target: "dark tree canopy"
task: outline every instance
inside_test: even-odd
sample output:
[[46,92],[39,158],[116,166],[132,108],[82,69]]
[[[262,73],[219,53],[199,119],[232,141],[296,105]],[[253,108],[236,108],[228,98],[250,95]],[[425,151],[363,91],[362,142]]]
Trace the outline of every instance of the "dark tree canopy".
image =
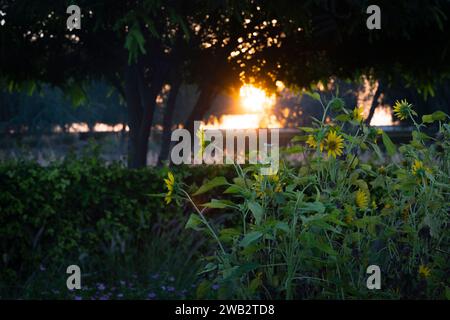
[[[433,95],[435,86],[450,75],[449,38],[450,0],[377,1],[381,10],[382,30],[369,30],[366,26],[367,8],[373,2],[348,0],[274,1],[139,0],[135,1],[50,1],[0,0],[0,9],[5,22],[0,27],[0,83],[11,90],[33,90],[43,83],[59,87],[78,104],[82,103],[86,84],[95,79],[105,80],[123,96],[127,104],[130,129],[129,165],[133,167],[145,166],[147,145],[155,108],[155,99],[164,84],[170,84],[173,89],[169,96],[164,125],[169,131],[177,92],[181,83],[193,83],[199,88],[199,97],[192,114],[186,121],[187,126],[202,118],[217,93],[245,82],[254,83],[270,89],[277,79],[292,87],[307,87],[312,83],[334,76],[343,79],[353,79],[366,75],[374,79],[382,79],[383,83],[416,87],[424,96]],[[67,8],[70,4],[76,4],[82,9],[81,30],[66,30]]]

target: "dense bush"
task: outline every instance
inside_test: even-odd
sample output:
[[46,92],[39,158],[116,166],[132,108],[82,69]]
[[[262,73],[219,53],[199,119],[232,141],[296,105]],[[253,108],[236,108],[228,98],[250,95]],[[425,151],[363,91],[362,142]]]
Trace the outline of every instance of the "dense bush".
[[81,159],[70,158],[63,162],[56,162],[47,167],[42,167],[31,161],[8,162],[0,164],[0,250],[2,254],[0,279],[14,281],[38,268],[40,264],[51,264],[69,256],[82,259],[91,256],[124,252],[131,246],[139,246],[149,231],[153,217],[162,210],[162,202],[150,199],[146,194],[160,187],[162,180],[158,171],[150,169],[138,170],[127,170],[117,163],[107,166],[96,157],[85,157]]
[[[196,237],[183,230],[189,215],[186,206],[167,205],[162,198],[149,196],[160,191],[164,183],[162,178],[167,174],[168,168],[127,169],[122,163],[108,164],[99,157],[95,146],[80,157],[70,155],[63,161],[55,161],[44,167],[31,160],[18,160],[0,163],[0,297],[47,297],[52,284],[59,285],[58,293],[50,297],[68,297],[65,288],[65,268],[70,264],[79,264],[85,272],[95,276],[92,281],[107,282],[138,281],[126,278],[136,273],[142,273],[141,285],[148,282],[150,273],[159,273],[158,282],[164,281],[164,273],[167,278],[176,277],[177,283],[168,283],[173,287],[188,278],[194,281],[196,271],[195,262],[199,255],[199,248],[208,245],[203,237]],[[175,168],[178,177],[182,177],[194,188],[208,178],[233,173],[225,167],[210,166],[189,169],[182,167]],[[154,290],[157,297],[175,297],[179,292],[167,295]],[[208,248],[202,248],[201,252],[207,252]],[[153,287],[148,283],[147,289]]]
[[[420,122],[411,106],[405,101],[398,102],[394,109],[398,119],[410,118],[415,126],[410,144],[402,145],[396,152],[396,147],[383,131],[365,126],[359,109],[349,110],[336,98],[324,105],[323,121],[316,120],[314,127],[301,128],[305,134],[294,139],[301,144],[294,147],[293,152],[302,153],[305,160],[299,168],[283,165],[276,174],[265,176],[260,175],[260,166],[236,167],[236,174],[233,180],[217,176],[193,193],[187,192],[181,178],[169,176],[166,182],[169,191],[166,195],[176,201],[187,200],[197,211],[191,215],[186,227],[209,234],[217,243],[217,250],[204,262],[204,273],[211,277],[200,285],[208,289],[210,281],[221,285],[217,293],[199,289],[199,297],[242,298],[339,298],[448,298],[450,294],[448,275],[450,271],[449,255],[450,241],[449,225],[450,129],[447,115],[441,112],[423,116]],[[371,264],[381,267],[381,290],[369,290],[366,285],[367,269]],[[210,218],[210,209],[230,212],[235,218],[226,225],[216,225]],[[225,186],[222,197],[204,203],[196,197]],[[430,122],[438,126],[438,132],[433,138],[422,131]],[[332,109],[339,114],[332,122],[325,121],[327,113]],[[387,154],[382,153],[376,141],[381,139]],[[366,161],[361,155],[370,149],[372,156]]]

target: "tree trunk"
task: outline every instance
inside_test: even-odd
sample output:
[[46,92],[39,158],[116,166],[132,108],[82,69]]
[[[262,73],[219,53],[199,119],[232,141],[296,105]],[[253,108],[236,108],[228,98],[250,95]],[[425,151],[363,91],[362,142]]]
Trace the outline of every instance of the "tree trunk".
[[161,139],[161,148],[158,160],[158,165],[162,165],[164,161],[168,159],[171,143],[171,132],[173,113],[175,109],[176,99],[179,89],[181,85],[181,77],[177,76],[171,84],[171,88],[169,94],[168,100],[166,106],[163,119],[163,133]]
[[129,126],[128,165],[129,168],[138,168],[145,167],[147,163],[148,142],[150,135],[154,112],[156,105],[156,98],[162,88],[167,70],[166,62],[161,60],[155,60],[153,66],[151,79],[147,80],[144,75],[145,66],[140,59],[138,63],[135,63],[126,66],[125,73],[125,94],[129,111]]
[[375,110],[379,103],[379,101],[378,101],[382,92],[383,89],[384,91],[384,87],[382,84],[381,80],[378,80],[378,87],[373,98],[373,99],[369,112],[367,119],[365,121],[367,125],[370,125],[370,123],[373,117]]
[[194,129],[194,121],[198,121],[202,120],[205,115],[210,108],[218,92],[213,86],[209,85],[205,85],[201,91],[198,99],[189,117],[183,126],[190,131],[192,136]]
[[129,136],[128,147],[128,160],[127,158],[129,168],[135,168],[139,167],[138,155],[138,134],[140,126],[140,121],[142,117],[142,111],[139,92],[138,89],[138,85],[137,68],[136,64],[129,65],[127,64],[125,68],[125,75],[124,79],[125,85],[125,96],[128,109]]

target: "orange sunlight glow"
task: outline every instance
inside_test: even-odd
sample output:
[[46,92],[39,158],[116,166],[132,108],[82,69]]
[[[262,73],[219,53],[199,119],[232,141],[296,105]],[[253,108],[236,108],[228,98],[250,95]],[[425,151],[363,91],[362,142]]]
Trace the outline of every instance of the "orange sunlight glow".
[[239,101],[240,111],[246,112],[242,114],[226,114],[219,117],[211,117],[207,123],[202,125],[202,128],[209,129],[245,129],[268,128],[280,128],[281,126],[276,117],[272,113],[272,108],[275,104],[276,99],[274,94],[269,96],[264,90],[249,84],[245,84],[240,88],[239,95]]
[[257,88],[252,85],[247,84],[240,87],[240,100],[242,105],[246,111],[253,112],[262,112],[266,109],[270,109],[275,103],[275,95],[268,96],[264,90]]
[[398,123],[393,121],[392,112],[392,111],[391,107],[387,106],[380,106],[376,108],[372,118],[370,122],[370,125],[375,126],[388,126],[397,125]]

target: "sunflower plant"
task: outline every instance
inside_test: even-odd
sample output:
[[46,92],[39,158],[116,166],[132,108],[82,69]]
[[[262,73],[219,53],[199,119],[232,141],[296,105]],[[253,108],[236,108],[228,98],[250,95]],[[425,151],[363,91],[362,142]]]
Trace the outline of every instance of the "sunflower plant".
[[[394,109],[396,115],[407,116],[415,125],[411,142],[397,147],[385,132],[368,126],[362,120],[362,111],[358,108],[348,109],[340,98],[334,98],[327,102],[315,96],[324,111],[322,119],[314,119],[313,126],[299,128],[299,137],[293,138],[293,143],[302,143],[288,151],[301,153],[301,163],[297,166],[281,160],[279,172],[270,176],[259,175],[260,165],[235,166],[235,177],[231,179],[219,176],[206,182],[190,195],[183,190],[178,193],[195,209],[185,226],[210,236],[217,246],[212,255],[204,257],[204,268],[201,272],[206,287],[210,283],[217,283],[220,288],[215,294],[216,298],[273,299],[316,298],[407,298],[423,296],[442,299],[450,286],[447,275],[449,239],[448,225],[450,158],[450,128],[447,115],[438,111],[419,120],[411,104],[402,99]],[[366,284],[366,268],[373,264],[381,267],[384,290],[368,290]],[[219,223],[212,218],[213,214],[225,214],[227,223]],[[437,124],[436,135],[427,135],[423,129]],[[204,200],[214,189],[216,195],[214,199]],[[331,117],[330,111],[338,113]]]

